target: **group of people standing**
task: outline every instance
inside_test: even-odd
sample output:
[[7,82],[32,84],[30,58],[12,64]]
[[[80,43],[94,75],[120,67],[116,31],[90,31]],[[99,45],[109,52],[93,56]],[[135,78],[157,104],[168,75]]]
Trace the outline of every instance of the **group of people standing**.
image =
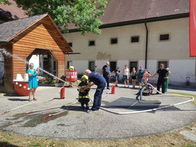
[[[140,65],[138,72],[135,67],[133,67],[131,73],[127,65],[126,64],[123,70],[123,79],[124,85],[125,87],[129,87],[130,83],[130,81],[134,89],[135,87],[138,82],[140,88],[143,85],[141,84],[146,84],[148,80],[148,78],[152,75],[148,72],[149,71],[145,69],[141,66]],[[117,84],[120,81],[116,81]]]
[[[154,74],[150,74],[150,72],[146,69],[144,69],[141,65],[137,71],[135,67],[132,68],[132,70],[131,72],[127,65],[126,64],[122,72],[122,78],[124,85],[124,87],[129,87],[131,81],[131,83],[133,88],[135,88],[137,83],[138,83],[140,89],[143,85],[147,84],[149,78],[154,78],[152,77],[158,76],[157,87],[158,92],[159,91],[161,86],[162,88],[162,93],[165,93],[165,82],[167,79],[169,74],[169,70],[165,68],[164,64],[160,64],[160,66],[156,73]],[[111,75],[112,74],[110,73],[114,73],[115,79],[115,83],[117,87],[120,80],[121,72],[119,68],[118,67],[113,71],[111,72],[110,70],[110,66],[109,62],[106,62],[102,69],[103,71],[103,76],[105,79],[107,83],[107,89],[109,89],[109,83]]]
[[[127,65],[126,64],[123,70],[122,75],[123,79],[122,77],[124,83],[124,87],[129,87],[130,82],[130,80],[133,86],[133,88],[135,88],[137,81],[140,84],[142,82],[143,74],[144,76],[144,71],[141,65],[139,69],[137,72],[135,67],[133,67],[131,73]],[[111,75],[111,73],[114,73],[115,81],[116,86],[118,86],[118,84],[120,80],[121,72],[118,66],[114,71],[111,72],[110,70],[110,66],[109,62],[105,62],[107,63],[104,65],[102,69],[103,71],[103,76],[105,79],[107,83],[107,89],[109,89],[109,83]]]

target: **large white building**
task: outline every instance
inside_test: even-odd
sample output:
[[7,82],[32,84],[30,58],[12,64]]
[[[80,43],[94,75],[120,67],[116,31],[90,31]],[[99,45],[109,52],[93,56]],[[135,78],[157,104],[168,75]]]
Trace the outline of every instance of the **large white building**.
[[152,73],[156,72],[160,63],[164,63],[170,70],[172,74],[170,76],[170,83],[174,85],[186,85],[187,81],[190,81],[192,86],[196,85],[196,58],[189,56],[189,0],[115,0],[111,0],[102,19],[104,23],[102,27],[102,34],[98,35],[90,33],[83,35],[76,29],[71,29],[69,34],[65,34],[65,38],[68,40],[74,51],[81,54],[69,55],[68,60],[69,60],[68,65],[71,64],[81,73],[88,68],[100,72],[105,62],[109,60],[111,64],[111,69],[114,70],[117,66],[122,70],[125,64],[131,68],[134,67],[144,66]]
[[[68,65],[73,64],[79,73],[83,73],[85,69],[89,68],[96,71],[101,72],[102,67],[106,61],[110,60],[112,70],[119,66],[122,72],[124,65],[128,65],[130,68],[134,67],[145,66],[151,73],[155,73],[160,63],[165,63],[169,67],[172,74],[170,76],[170,84],[177,85],[186,85],[187,80],[190,80],[192,86],[196,86],[196,57],[189,57],[189,0],[110,0],[108,6],[105,10],[105,15],[101,18],[104,24],[101,26],[102,34],[98,35],[90,33],[83,35],[76,29],[72,28],[69,33],[65,34],[65,37],[69,42],[72,47],[74,52],[79,54],[68,55]],[[27,17],[23,11],[14,4],[8,6],[0,5],[0,15],[1,19],[0,22],[7,21],[11,19]],[[49,57],[42,57],[35,55],[29,60],[44,69],[44,62],[48,60]],[[49,70],[53,73],[55,73],[52,65]],[[4,72],[1,68],[0,71]]]

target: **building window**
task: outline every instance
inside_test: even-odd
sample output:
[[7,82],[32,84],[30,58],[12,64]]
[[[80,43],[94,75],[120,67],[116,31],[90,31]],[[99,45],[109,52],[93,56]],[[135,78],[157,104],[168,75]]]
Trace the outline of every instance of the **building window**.
[[90,40],[89,42],[89,46],[95,46],[95,41],[94,40]]
[[111,38],[110,43],[113,44],[117,44],[118,42],[118,38]]
[[157,68],[158,70],[160,68],[160,64],[164,64],[165,68],[169,67],[168,66],[168,61],[158,61]]
[[129,64],[130,72],[132,72],[132,69],[135,68],[137,72],[138,66],[138,62],[136,61],[130,61]]
[[73,46],[72,42],[70,42],[68,43],[69,47],[72,47]]
[[95,70],[95,66],[96,68],[95,63],[95,61],[89,61],[88,69],[89,68],[93,73]]
[[170,35],[168,34],[161,34],[160,37],[160,41],[165,41],[170,39]]
[[115,61],[111,61],[110,64],[110,71],[112,72],[116,70],[117,66],[117,62]]
[[139,42],[139,36],[132,36],[131,39],[131,43],[135,43]]

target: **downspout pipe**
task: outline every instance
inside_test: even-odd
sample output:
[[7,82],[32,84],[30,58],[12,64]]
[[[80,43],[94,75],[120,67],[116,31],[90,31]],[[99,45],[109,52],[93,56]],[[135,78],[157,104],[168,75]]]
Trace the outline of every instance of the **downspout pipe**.
[[149,38],[148,40],[149,36],[149,32],[148,27],[146,22],[144,23],[145,25],[146,34],[146,38],[145,51],[145,69],[147,69],[148,61],[148,44]]

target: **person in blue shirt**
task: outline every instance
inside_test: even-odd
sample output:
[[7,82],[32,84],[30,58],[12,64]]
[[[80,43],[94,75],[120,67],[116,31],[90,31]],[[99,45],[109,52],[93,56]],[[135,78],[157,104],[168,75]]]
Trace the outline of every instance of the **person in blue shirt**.
[[94,99],[92,108],[91,109],[92,111],[96,111],[100,109],[102,96],[103,90],[104,90],[106,85],[106,81],[102,75],[98,73],[94,72],[91,72],[88,68],[85,72],[85,73],[88,77],[89,78],[89,82],[88,87],[90,87],[94,85],[95,84],[97,86],[96,91],[94,95]]
[[145,72],[143,67],[141,66],[140,66],[138,71],[137,74],[137,81],[139,84],[139,88],[142,88],[142,80],[144,73]]
[[106,66],[105,64],[102,69],[103,73],[103,77],[104,77],[107,83],[107,89],[109,89],[109,85],[110,73],[110,66],[109,62],[106,62]]
[[29,81],[28,79],[30,92],[29,95],[29,101],[31,101],[31,94],[33,96],[33,100],[36,100],[35,95],[36,90],[38,86],[38,79],[37,78],[38,74],[38,70],[35,70],[34,68],[34,64],[32,63],[30,63],[29,68],[27,71],[28,77],[29,75]]

